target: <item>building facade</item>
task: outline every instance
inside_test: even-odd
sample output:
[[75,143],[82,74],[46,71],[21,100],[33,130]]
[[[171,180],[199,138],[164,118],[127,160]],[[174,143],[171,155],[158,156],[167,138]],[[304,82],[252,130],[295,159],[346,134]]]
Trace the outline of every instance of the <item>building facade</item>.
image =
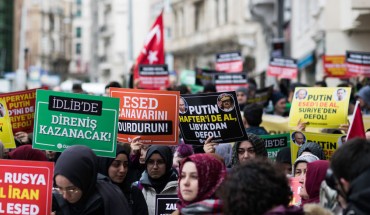
[[171,2],[171,13],[166,17],[171,20],[171,38],[170,42],[166,44],[166,51],[170,52],[174,57],[174,69],[178,72],[184,69],[194,69],[195,67],[208,68],[214,68],[215,62],[216,54],[220,52],[231,51],[241,51],[244,61],[244,71],[248,71],[250,76],[257,76],[264,72],[269,62],[269,48],[262,25],[254,19],[252,14],[249,9],[251,2],[242,0],[175,0]]

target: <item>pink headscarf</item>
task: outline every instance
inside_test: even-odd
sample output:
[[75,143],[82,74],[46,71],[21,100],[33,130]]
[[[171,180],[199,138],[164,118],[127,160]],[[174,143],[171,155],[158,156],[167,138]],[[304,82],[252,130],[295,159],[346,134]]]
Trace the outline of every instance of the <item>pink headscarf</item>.
[[179,187],[178,192],[178,196],[180,201],[177,205],[177,209],[181,210],[180,209],[192,203],[201,201],[213,197],[216,191],[224,180],[226,175],[226,168],[224,164],[219,160],[212,155],[204,154],[193,154],[182,161],[179,172],[179,177],[178,181],[180,186],[181,177],[182,169],[185,163],[189,161],[194,162],[198,173],[198,192],[197,196],[193,201],[189,202],[184,200]]
[[305,200],[302,199],[302,205],[309,203],[319,203],[320,199],[319,200],[320,188],[322,182],[325,178],[327,170],[329,167],[329,161],[323,160],[319,160],[307,164],[307,170],[305,182],[305,186],[308,196],[309,194],[309,199]]
[[32,146],[33,145],[23,145],[19,147],[18,147],[9,153],[9,155],[10,159],[19,160],[23,160],[42,161],[48,161],[48,160],[45,153],[42,151],[37,149],[33,149]]

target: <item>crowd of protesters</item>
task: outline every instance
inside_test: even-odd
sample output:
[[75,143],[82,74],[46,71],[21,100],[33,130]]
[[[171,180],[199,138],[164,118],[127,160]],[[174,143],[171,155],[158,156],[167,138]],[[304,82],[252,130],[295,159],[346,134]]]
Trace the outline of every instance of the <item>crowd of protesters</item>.
[[[263,114],[272,114],[285,117],[289,115],[289,110],[295,86],[308,86],[297,82],[288,87],[281,85],[281,89],[273,92],[270,99],[273,109],[268,111],[264,106],[248,103],[248,97],[258,89],[254,81],[250,80],[249,88],[237,88],[236,93],[248,139],[240,142],[219,144],[214,142],[210,136],[201,147],[183,144],[181,137],[178,146],[154,145],[145,145],[138,136],[128,143],[117,143],[116,158],[97,157],[89,147],[76,145],[70,147],[61,153],[32,149],[32,134],[22,133],[15,134],[17,148],[10,151],[0,144],[0,159],[11,159],[55,162],[52,214],[75,215],[114,214],[155,215],[156,194],[173,194],[178,196],[177,208],[172,214],[224,214],[229,215],[246,214],[255,215],[288,214],[370,214],[370,183],[368,179],[370,175],[370,130],[366,134],[367,139],[356,138],[348,141],[337,149],[330,161],[325,160],[324,152],[319,144],[311,142],[302,142],[295,160],[291,161],[292,156],[289,147],[279,151],[275,162],[269,160],[264,141],[260,136],[268,134],[267,130],[261,126]],[[363,114],[370,114],[370,86],[361,86],[357,89],[347,82],[338,87],[352,87],[348,114],[352,114],[355,101],[359,101]],[[297,204],[292,204],[292,190],[288,181],[293,177],[298,178],[301,185],[300,191],[301,201]],[[177,90],[183,94],[192,93],[190,89],[183,85],[168,90]],[[216,92],[215,86],[207,85],[203,92]],[[297,123],[297,130],[303,132],[305,125]],[[122,87],[117,83],[111,83],[106,87]],[[347,129],[336,129],[336,132],[345,134]],[[317,82],[317,86],[326,86],[325,82]],[[223,97],[222,102],[230,102],[230,98]],[[306,97],[303,90],[298,96]],[[299,132],[295,138],[299,142]]]

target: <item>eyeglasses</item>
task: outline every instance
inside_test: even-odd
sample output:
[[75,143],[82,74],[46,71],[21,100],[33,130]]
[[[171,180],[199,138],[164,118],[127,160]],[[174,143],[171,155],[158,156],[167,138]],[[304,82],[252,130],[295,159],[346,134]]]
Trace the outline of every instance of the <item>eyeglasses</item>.
[[64,192],[70,195],[76,194],[77,193],[81,191],[79,188],[75,187],[65,188],[53,187],[53,191],[57,192],[62,195],[64,194]]
[[248,152],[250,154],[254,154],[255,152],[255,151],[254,147],[249,147],[251,148],[245,148],[247,149],[242,148],[238,148],[237,151],[237,153],[241,155],[245,153],[246,152]]
[[148,162],[148,165],[153,166],[158,165],[156,166],[161,166],[165,164],[165,161],[163,160],[151,160],[151,158]]

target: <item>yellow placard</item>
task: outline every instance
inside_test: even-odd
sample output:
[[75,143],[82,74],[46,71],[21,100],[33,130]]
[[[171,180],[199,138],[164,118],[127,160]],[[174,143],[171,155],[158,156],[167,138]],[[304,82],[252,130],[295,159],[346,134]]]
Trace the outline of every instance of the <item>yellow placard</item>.
[[[269,134],[280,134],[289,133],[290,129],[288,125],[289,119],[288,117],[284,117],[276,115],[274,115],[264,114],[262,117],[262,121],[261,126],[265,128]],[[320,129],[318,128],[312,128],[308,127],[307,129],[306,127],[306,131],[311,132],[320,132]]]
[[16,147],[12,130],[11,121],[10,122],[9,112],[7,108],[5,100],[1,99],[0,100],[0,140],[3,144],[5,148],[16,148]]
[[[344,143],[346,135],[344,134],[338,134],[318,133],[304,132],[291,130],[290,133],[290,138],[291,154],[292,164],[296,160],[298,151],[301,146],[299,141],[302,133],[303,137],[303,144],[307,143],[308,142],[314,142],[320,145],[322,148],[324,152],[326,160],[329,160],[337,148]],[[299,140],[296,140],[296,137],[298,137]],[[299,133],[301,134],[296,134]]]
[[327,128],[339,128],[340,124],[346,124],[347,122],[348,111],[349,101],[351,90],[350,88],[344,88],[324,87],[320,88],[316,87],[308,87],[304,88],[296,88],[290,111],[289,118],[289,127],[295,128],[300,120],[308,123],[306,127]]

